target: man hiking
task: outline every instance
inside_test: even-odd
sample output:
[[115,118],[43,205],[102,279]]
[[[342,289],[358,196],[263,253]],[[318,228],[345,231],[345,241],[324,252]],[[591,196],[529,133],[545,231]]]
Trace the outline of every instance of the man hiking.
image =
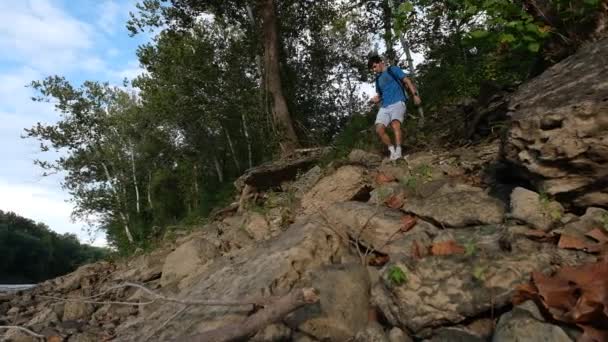
[[[390,160],[396,160],[402,157],[401,144],[402,140],[401,131],[401,125],[404,119],[406,111],[406,105],[408,98],[403,86],[412,94],[416,106],[421,105],[421,100],[413,83],[399,67],[395,66],[387,66],[379,55],[374,55],[369,58],[367,67],[377,74],[375,81],[376,89],[377,94],[371,99],[372,102],[379,103],[381,107],[378,112],[375,123],[377,133],[384,144],[387,145],[390,152]],[[390,125],[393,131],[395,138],[394,146],[386,132],[386,128]]]

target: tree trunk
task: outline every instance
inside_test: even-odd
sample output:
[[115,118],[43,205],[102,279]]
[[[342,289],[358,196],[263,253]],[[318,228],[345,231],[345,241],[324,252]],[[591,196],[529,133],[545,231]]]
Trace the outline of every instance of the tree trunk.
[[244,112],[243,111],[241,115],[242,117],[243,131],[246,138],[247,145],[248,151],[248,168],[252,168],[253,166],[252,153],[252,148],[247,123],[246,116]]
[[109,170],[105,163],[101,162],[102,166],[104,170],[107,180],[110,185],[111,190],[114,196],[117,203],[119,214],[123,223],[124,229],[125,229],[125,233],[130,243],[133,244],[134,240],[130,231],[128,223],[129,220],[126,214],[123,212],[120,197],[112,181],[112,178],[109,172]]
[[219,161],[215,155],[213,158],[219,182],[222,183],[224,182],[224,178],[222,169],[220,164]]
[[136,211],[139,215],[140,213],[140,195],[139,190],[136,173],[135,159],[134,154],[135,154],[134,147],[132,143],[130,143],[130,158],[132,170],[132,178],[134,186],[136,197]]
[[226,135],[233,160],[235,164],[235,166],[238,172],[242,172],[241,171],[240,163],[238,161],[237,155],[232,141],[228,131],[224,126],[224,131]]
[[282,89],[282,84],[280,75],[278,37],[275,8],[273,0],[259,0],[263,24],[264,64],[265,77],[268,95],[270,96],[270,105],[275,128],[279,135],[281,150],[284,155],[290,154],[299,145],[297,136],[295,132],[285,98]]
[[392,29],[392,15],[391,4],[388,2],[392,0],[383,0],[381,5],[382,7],[383,18],[384,38],[386,46],[386,58],[391,64],[396,65],[398,61],[396,55],[394,48],[394,39]]
[[148,174],[147,194],[147,198],[149,207],[152,211],[153,207],[154,209],[153,204],[151,192],[152,190],[152,186],[151,181],[152,183],[151,171],[149,171]]

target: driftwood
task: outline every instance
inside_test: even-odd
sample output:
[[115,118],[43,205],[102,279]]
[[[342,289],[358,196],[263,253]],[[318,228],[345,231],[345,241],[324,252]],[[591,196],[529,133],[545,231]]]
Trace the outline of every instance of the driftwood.
[[234,184],[238,192],[241,193],[247,185],[261,191],[280,185],[282,182],[292,180],[296,178],[298,172],[302,172],[307,170],[317,163],[321,157],[327,150],[327,148],[316,148],[312,149],[304,149],[296,150],[290,158],[266,163],[248,170],[240,177],[236,180]]
[[199,334],[175,340],[178,342],[203,342],[201,341],[216,342],[233,341],[246,338],[251,336],[268,325],[280,320],[288,314],[302,306],[309,304],[313,304],[319,301],[319,295],[317,290],[313,288],[306,288],[302,289],[297,289],[278,299],[237,324],[231,324]]

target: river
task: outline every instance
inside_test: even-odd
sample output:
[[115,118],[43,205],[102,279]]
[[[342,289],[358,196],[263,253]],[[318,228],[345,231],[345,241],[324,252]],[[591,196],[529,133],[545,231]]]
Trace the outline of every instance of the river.
[[31,284],[11,285],[4,285],[0,284],[0,293],[7,292],[13,292],[15,291],[28,289],[36,286],[35,284]]

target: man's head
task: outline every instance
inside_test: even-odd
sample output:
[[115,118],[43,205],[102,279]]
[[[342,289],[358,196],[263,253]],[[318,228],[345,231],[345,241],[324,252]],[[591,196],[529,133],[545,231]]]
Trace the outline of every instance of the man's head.
[[384,68],[384,62],[381,57],[377,55],[372,55],[368,60],[368,68],[372,70],[373,72],[378,73],[382,72]]

